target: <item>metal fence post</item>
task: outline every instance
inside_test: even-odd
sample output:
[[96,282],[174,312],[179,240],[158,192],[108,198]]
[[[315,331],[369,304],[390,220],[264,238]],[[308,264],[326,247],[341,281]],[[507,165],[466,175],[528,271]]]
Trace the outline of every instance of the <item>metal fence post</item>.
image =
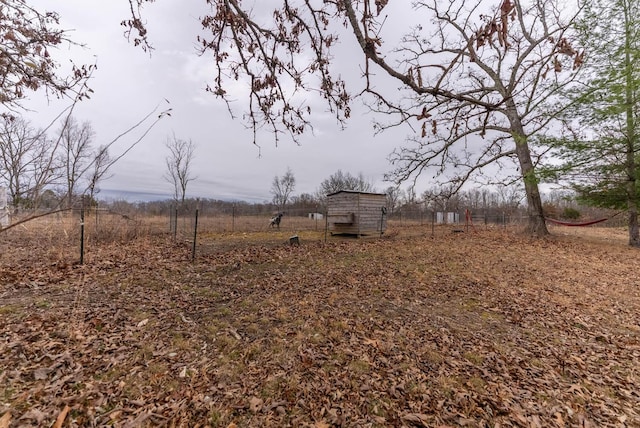
[[325,211],[325,229],[324,240],[325,244],[327,242],[328,226],[328,211],[329,210]]
[[84,262],[84,238],[85,222],[85,218],[84,203],[81,209],[80,235],[80,264],[82,265]]
[[435,222],[436,212],[434,211],[432,211],[431,226],[431,232],[432,238],[434,237],[435,233]]
[[177,205],[174,209],[174,220],[173,237],[174,241],[176,240],[177,236],[178,215],[178,210]]
[[196,209],[195,214],[194,233],[193,239],[192,256],[192,261],[196,260],[195,259],[196,251],[197,227],[198,229],[198,209]]

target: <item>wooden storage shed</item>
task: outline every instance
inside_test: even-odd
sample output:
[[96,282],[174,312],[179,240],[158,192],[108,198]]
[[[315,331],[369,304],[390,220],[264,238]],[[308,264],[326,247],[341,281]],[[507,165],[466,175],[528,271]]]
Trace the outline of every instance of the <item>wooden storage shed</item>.
[[327,195],[327,221],[329,230],[332,234],[348,234],[356,236],[382,234],[386,229],[387,218],[386,211],[386,195],[384,194],[343,190]]

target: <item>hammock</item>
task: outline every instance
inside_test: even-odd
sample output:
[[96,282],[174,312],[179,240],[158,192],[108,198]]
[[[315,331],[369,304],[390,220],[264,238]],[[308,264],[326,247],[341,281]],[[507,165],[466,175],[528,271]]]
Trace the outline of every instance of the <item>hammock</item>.
[[609,218],[604,218],[590,221],[582,222],[574,223],[576,222],[567,222],[553,219],[545,217],[545,220],[558,225],[567,226],[574,226],[578,227],[587,226],[595,224],[609,220]]
[[574,226],[578,227],[587,226],[603,222],[613,218],[625,211],[621,211],[607,218],[603,218],[595,220],[583,222],[566,222],[546,217],[545,216],[545,220],[558,225],[567,226]]

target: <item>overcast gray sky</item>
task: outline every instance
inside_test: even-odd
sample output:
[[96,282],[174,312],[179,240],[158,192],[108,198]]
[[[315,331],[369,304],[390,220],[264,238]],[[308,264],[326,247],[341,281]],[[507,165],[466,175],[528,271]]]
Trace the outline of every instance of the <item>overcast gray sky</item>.
[[[53,2],[49,0],[31,0],[38,9],[53,9],[60,13],[62,27],[69,30],[73,40],[86,44],[86,49],[63,47],[59,55],[72,57],[76,63],[97,63],[98,67],[90,84],[95,93],[91,100],[83,101],[74,115],[79,121],[90,120],[96,132],[96,144],[105,144],[143,117],[159,103],[170,102],[172,117],[164,119],[124,158],[112,170],[113,176],[101,184],[101,197],[123,196],[127,200],[170,198],[172,188],[163,178],[167,153],[164,142],[173,132],[180,139],[192,139],[197,146],[193,171],[197,179],[188,185],[187,196],[258,201],[272,199],[269,190],[274,175],[283,175],[289,166],[297,179],[296,194],[314,192],[322,180],[339,169],[356,174],[361,173],[381,191],[390,184],[383,182],[383,174],[391,168],[387,160],[389,153],[403,142],[408,129],[390,131],[374,137],[371,116],[358,100],[353,103],[353,113],[346,130],[341,130],[329,114],[314,116],[315,134],[303,136],[300,146],[284,138],[276,148],[271,135],[261,136],[261,157],[252,142],[252,134],[239,119],[233,120],[222,102],[203,90],[213,74],[211,61],[194,53],[195,38],[200,28],[199,18],[206,10],[205,1],[161,0],[145,8],[145,15],[155,49],[150,56],[124,39],[120,21],[128,17],[127,0],[69,0]],[[27,115],[35,126],[44,126],[67,105],[56,101],[47,103],[37,94],[27,105],[34,111]],[[339,50],[347,54],[342,61],[357,78],[363,57],[352,47],[353,39],[343,39]],[[112,155],[124,149],[137,137],[134,133],[113,147]],[[233,108],[239,117],[244,108],[241,98]],[[362,88],[362,82],[352,82],[350,90],[353,94]],[[428,187],[424,177],[421,188]]]

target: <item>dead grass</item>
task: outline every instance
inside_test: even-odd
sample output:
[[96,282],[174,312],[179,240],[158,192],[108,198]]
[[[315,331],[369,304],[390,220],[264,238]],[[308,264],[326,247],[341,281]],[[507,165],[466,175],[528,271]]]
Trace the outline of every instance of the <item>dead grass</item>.
[[636,273],[640,255],[617,238],[618,231],[591,228],[563,230],[546,240],[532,240],[502,229],[453,234],[449,228],[437,228],[432,238],[430,227],[393,227],[384,239],[330,239],[325,244],[323,234],[312,230],[301,233],[301,246],[284,246],[289,230],[252,233],[208,232],[199,237],[198,259],[190,263],[189,245],[161,236],[140,236],[136,239],[91,243],[84,266],[78,266],[73,236],[65,246],[49,236],[41,246],[34,245],[36,237],[21,240],[19,231],[3,236],[0,269],[0,414],[14,426],[51,425],[67,404],[72,408],[63,426],[331,426],[639,426],[640,291]]

